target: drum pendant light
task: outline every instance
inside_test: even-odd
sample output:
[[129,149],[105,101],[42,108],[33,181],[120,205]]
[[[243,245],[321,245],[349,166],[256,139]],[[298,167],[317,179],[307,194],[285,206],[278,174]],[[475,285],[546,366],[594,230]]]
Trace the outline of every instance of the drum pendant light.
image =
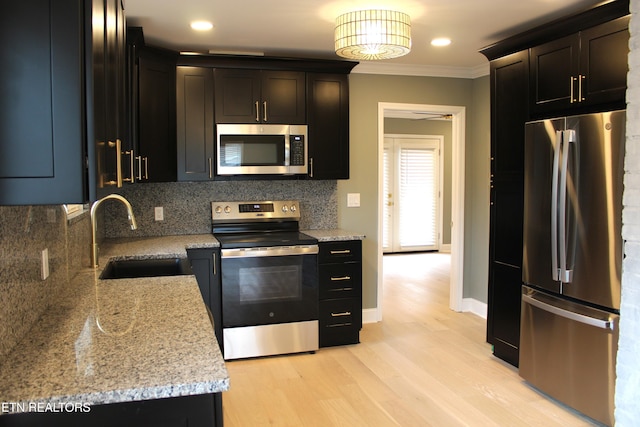
[[375,60],[395,58],[405,55],[411,51],[411,27],[409,15],[401,12],[386,10],[363,10],[342,14],[336,19],[335,36],[335,51],[337,55],[345,58],[361,60]]

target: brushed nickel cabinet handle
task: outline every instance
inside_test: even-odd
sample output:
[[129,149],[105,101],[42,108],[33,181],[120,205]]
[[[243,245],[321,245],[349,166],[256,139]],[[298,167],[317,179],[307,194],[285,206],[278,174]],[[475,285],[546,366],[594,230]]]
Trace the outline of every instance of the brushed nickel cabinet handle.
[[331,277],[330,280],[333,281],[340,281],[351,280],[351,277],[349,276],[343,276],[339,277]]
[[260,121],[259,116],[259,101],[256,101],[255,104],[256,118],[255,116],[256,122],[258,122]]
[[135,183],[134,162],[135,158],[134,154],[134,150],[133,149],[131,150],[127,150],[122,153],[122,154],[129,155],[130,157],[130,177],[128,178],[123,178],[123,182]]
[[267,114],[267,101],[265,101],[264,100],[263,105],[264,121],[266,122],[268,121]]
[[212,179],[213,177],[213,172],[212,157],[208,158],[209,174],[209,178]]
[[351,250],[347,249],[343,250],[331,250],[330,253],[331,255],[340,254],[350,254],[351,252]]
[[331,316],[332,317],[339,317],[350,316],[351,314],[351,312],[349,311],[344,311],[346,312],[334,313],[332,311]]

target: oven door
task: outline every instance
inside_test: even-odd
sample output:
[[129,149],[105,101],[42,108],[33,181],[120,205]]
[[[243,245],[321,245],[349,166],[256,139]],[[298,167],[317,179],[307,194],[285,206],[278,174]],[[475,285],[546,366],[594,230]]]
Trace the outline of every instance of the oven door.
[[222,296],[222,315],[224,328],[273,324],[313,320],[317,320],[319,310],[317,261],[318,245],[307,245],[303,246],[230,249],[221,250]]

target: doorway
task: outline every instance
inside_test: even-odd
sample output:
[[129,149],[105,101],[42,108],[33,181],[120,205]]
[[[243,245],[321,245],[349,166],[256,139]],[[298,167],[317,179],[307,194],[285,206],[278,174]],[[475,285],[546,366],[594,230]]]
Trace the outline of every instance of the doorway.
[[[384,118],[394,112],[413,112],[424,114],[445,114],[451,116],[452,132],[452,161],[451,234],[451,260],[449,306],[453,311],[462,311],[463,303],[464,229],[464,194],[465,136],[466,108],[462,106],[388,103],[380,102],[378,106],[378,170],[382,171],[383,167],[384,137],[385,133]],[[383,234],[384,188],[384,173],[378,173],[378,237],[378,255],[377,264],[379,273],[377,287],[379,296],[383,295],[383,247],[382,238]],[[378,321],[382,320],[382,306],[381,301],[379,297],[376,316]]]
[[442,198],[442,147],[444,143],[444,135],[421,135],[387,134],[384,141],[383,160],[384,187],[383,192],[383,253],[391,253],[439,250],[442,240],[441,202]]

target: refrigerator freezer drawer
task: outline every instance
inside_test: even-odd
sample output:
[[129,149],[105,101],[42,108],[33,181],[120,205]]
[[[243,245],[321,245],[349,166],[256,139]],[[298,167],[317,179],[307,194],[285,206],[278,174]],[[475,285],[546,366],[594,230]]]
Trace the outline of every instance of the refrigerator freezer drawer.
[[520,345],[520,361],[519,370],[520,376],[539,390],[594,419],[608,425],[614,425],[614,415],[615,366],[618,340],[618,315],[584,306],[535,290],[525,286],[523,290]]

